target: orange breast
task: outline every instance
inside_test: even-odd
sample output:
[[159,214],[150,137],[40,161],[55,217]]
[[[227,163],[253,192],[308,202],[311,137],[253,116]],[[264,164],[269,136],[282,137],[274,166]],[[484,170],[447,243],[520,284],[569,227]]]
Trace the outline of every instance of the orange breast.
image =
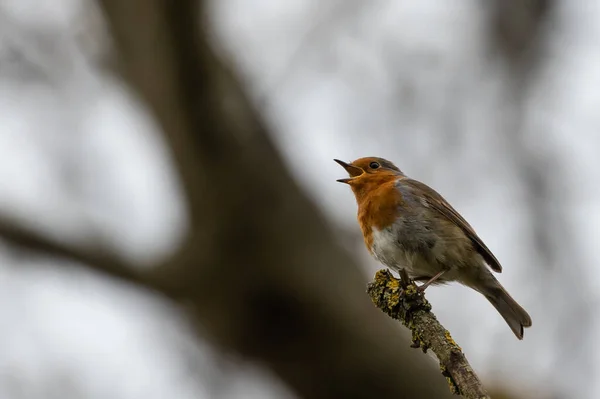
[[358,205],[358,221],[363,233],[365,243],[369,251],[372,252],[373,239],[372,234],[373,228],[380,230],[389,226],[396,221],[398,208],[402,205],[403,201],[402,196],[395,186],[397,176],[393,180],[388,178],[383,181],[375,181],[380,179],[372,179],[374,182],[366,182],[364,187],[357,187],[359,192],[355,192]]

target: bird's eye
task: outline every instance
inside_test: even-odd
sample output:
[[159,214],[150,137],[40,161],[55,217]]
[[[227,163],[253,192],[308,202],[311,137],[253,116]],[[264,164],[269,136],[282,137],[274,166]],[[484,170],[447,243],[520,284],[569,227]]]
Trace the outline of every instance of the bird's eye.
[[376,162],[371,162],[369,165],[370,168],[373,169],[378,169],[380,166],[380,164]]

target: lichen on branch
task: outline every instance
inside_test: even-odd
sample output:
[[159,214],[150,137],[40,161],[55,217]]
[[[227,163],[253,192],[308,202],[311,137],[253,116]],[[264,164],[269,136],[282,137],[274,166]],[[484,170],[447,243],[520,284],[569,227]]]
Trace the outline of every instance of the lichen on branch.
[[368,284],[367,292],[376,306],[392,318],[401,321],[412,333],[413,348],[420,348],[425,352],[430,349],[438,358],[443,376],[447,379],[451,391],[466,398],[480,399],[489,397],[478,377],[468,362],[459,345],[454,341],[449,332],[439,322],[436,317],[431,311],[432,307],[415,283],[410,279],[404,270],[401,274],[401,279],[395,278],[388,269],[378,271],[375,276],[374,281]]

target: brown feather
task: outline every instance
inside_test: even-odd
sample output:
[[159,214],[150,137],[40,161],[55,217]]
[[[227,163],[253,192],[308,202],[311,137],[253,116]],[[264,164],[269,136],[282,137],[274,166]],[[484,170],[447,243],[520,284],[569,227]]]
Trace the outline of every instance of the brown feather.
[[478,252],[493,271],[501,274],[502,267],[497,259],[486,245],[482,241],[468,222],[437,192],[425,184],[413,179],[405,178],[401,182],[406,185],[412,186],[419,191],[429,206],[437,211],[461,229],[472,242]]

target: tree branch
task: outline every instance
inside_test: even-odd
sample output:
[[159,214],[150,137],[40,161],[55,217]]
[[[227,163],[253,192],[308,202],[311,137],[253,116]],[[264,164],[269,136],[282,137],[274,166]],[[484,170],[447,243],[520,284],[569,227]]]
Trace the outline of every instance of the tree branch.
[[[0,239],[18,248],[39,253],[52,257],[61,258],[71,262],[76,262],[78,266],[94,272],[99,272],[106,276],[156,292],[172,299],[179,299],[183,296],[184,292],[176,286],[166,283],[170,280],[164,278],[161,272],[162,267],[157,267],[145,270],[136,265],[131,264],[123,260],[113,252],[105,248],[83,248],[70,244],[57,241],[5,215],[0,214]],[[56,263],[62,266],[68,266],[68,263]]]
[[425,352],[429,349],[436,355],[440,363],[440,369],[447,380],[451,391],[470,399],[480,399],[489,397],[477,375],[471,367],[461,349],[452,338],[449,332],[439,322],[431,310],[431,306],[422,293],[418,291],[415,283],[409,279],[405,271],[401,275],[401,280],[397,279],[387,270],[381,270],[376,273],[374,281],[369,284],[367,291],[375,305],[392,318],[400,321],[412,331],[413,348],[420,348]]
[[93,270],[100,271],[109,276],[125,281],[137,283],[139,278],[135,271],[118,258],[106,251],[89,250],[81,249],[69,244],[61,243],[42,234],[9,217],[0,214],[0,239],[22,249],[41,253],[53,257],[64,258],[78,263]]

